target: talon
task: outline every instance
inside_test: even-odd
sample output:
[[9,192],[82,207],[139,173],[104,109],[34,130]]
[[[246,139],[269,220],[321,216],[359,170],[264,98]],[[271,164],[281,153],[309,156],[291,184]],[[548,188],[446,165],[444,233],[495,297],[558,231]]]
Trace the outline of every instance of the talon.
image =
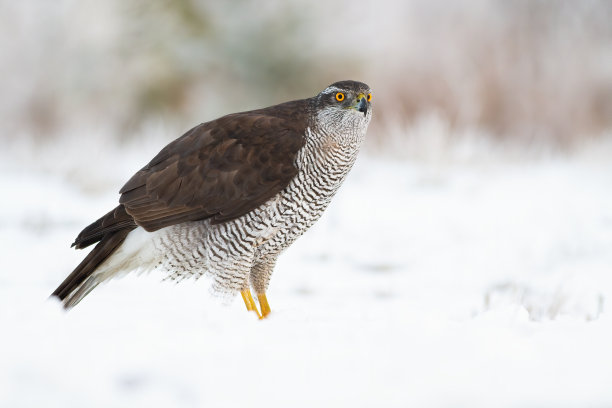
[[257,296],[260,306],[261,310],[261,314],[259,318],[262,319],[268,316],[271,311],[270,307],[267,300],[265,293],[260,293],[262,294],[257,294]]
[[263,318],[258,309],[253,298],[249,289],[248,289],[241,291],[241,294],[246,306],[247,310],[250,311],[254,311],[260,319]]

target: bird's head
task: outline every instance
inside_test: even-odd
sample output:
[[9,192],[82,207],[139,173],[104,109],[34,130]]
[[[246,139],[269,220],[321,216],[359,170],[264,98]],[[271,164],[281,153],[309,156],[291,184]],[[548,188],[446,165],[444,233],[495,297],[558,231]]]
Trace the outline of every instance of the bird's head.
[[336,128],[336,131],[347,130],[364,134],[370,121],[372,114],[372,92],[370,88],[367,84],[355,81],[347,80],[331,84],[314,98],[318,124],[328,128]]

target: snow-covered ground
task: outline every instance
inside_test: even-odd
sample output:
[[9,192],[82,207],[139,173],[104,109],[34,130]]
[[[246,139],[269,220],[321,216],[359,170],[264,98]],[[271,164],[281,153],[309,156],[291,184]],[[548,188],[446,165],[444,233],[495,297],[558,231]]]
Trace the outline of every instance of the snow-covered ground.
[[265,322],[246,312],[241,299],[228,303],[209,294],[207,282],[160,283],[161,275],[131,276],[100,287],[67,314],[48,296],[86,253],[68,248],[80,229],[115,205],[119,186],[161,147],[161,142],[120,149],[94,149],[99,140],[90,142],[96,154],[80,157],[76,151],[15,149],[2,154],[0,169],[0,242],[0,407],[307,407],[324,406],[385,407],[612,407],[612,165],[610,145],[569,156],[519,160],[499,154],[472,160],[390,161],[363,156],[321,221],[280,258],[268,294],[273,312]]

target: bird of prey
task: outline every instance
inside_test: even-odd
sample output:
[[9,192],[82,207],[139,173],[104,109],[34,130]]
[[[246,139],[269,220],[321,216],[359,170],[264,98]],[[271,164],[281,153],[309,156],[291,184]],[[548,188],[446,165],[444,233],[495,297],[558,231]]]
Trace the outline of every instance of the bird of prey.
[[[134,270],[145,271],[159,269],[175,280],[206,275],[212,278],[213,289],[231,295],[240,292],[248,310],[263,318],[270,313],[266,290],[278,256],[319,219],[354,163],[372,116],[370,87],[364,83],[346,80],[334,83],[312,98],[292,101],[261,109],[231,114],[196,126],[166,146],[121,188],[119,205],[83,230],[72,245],[78,249],[97,244],[86,257],[52,294],[60,299],[66,309],[73,307],[102,282]],[[251,293],[251,288],[256,292],[259,310]]]

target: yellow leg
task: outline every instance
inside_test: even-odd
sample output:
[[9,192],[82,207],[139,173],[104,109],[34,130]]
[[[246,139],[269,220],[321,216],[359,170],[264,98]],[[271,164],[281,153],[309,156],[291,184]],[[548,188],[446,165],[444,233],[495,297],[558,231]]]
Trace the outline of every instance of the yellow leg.
[[247,289],[242,291],[241,290],[241,294],[246,306],[247,310],[250,311],[254,311],[261,320],[262,316],[258,310],[257,308],[254,300],[249,289]]
[[261,314],[260,319],[262,319],[266,317],[271,311],[270,307],[267,300],[265,293],[260,293],[262,294],[257,294],[257,296],[260,306],[261,310]]

